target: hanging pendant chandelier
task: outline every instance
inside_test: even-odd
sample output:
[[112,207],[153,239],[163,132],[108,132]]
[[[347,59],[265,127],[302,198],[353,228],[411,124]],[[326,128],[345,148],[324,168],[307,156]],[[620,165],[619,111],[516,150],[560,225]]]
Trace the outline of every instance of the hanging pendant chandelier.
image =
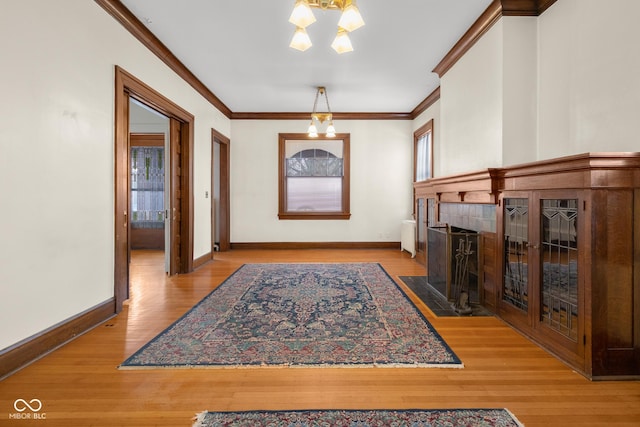
[[359,28],[365,24],[356,5],[356,0],[296,0],[289,21],[297,27],[295,31],[289,47],[302,51],[304,51],[313,46],[305,28],[313,23],[317,20],[316,19],[311,8],[319,8],[323,10],[340,10],[342,13],[338,25],[338,29],[336,37],[331,45],[334,50],[340,54],[354,50],[347,34]]
[[[327,92],[325,87],[318,87],[316,93],[312,112],[310,125],[308,129],[308,133],[309,137],[318,137],[318,132],[316,123],[321,124],[328,120],[328,124],[325,135],[328,137],[335,137],[335,129],[333,123],[332,113],[329,104]],[[318,101],[321,96],[325,98],[326,112],[318,112],[317,108],[318,106]]]

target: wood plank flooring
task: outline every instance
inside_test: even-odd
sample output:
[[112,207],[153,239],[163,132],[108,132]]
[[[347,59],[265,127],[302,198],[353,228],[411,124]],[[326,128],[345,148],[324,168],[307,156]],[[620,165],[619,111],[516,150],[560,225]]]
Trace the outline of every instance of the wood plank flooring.
[[[465,369],[375,368],[283,368],[116,370],[117,365],[183,314],[244,263],[265,262],[379,262],[400,285],[398,276],[424,274],[424,269],[404,251],[382,250],[237,250],[215,254],[214,261],[189,274],[167,278],[163,273],[161,252],[135,251],[131,268],[131,298],[122,313],[31,365],[0,382],[0,426],[191,426],[194,414],[206,410],[298,409],[507,408],[526,426],[640,426],[640,381],[591,382],[575,372],[494,317],[458,318],[437,318],[413,295],[417,305],[465,364]],[[38,399],[44,404],[40,412],[47,420],[10,420],[16,399]]]

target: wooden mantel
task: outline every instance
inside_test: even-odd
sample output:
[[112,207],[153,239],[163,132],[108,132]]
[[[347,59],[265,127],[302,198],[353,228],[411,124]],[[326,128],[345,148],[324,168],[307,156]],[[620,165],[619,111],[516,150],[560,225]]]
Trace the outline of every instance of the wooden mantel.
[[420,182],[414,184],[414,190],[416,195],[435,198],[437,202],[442,202],[491,203],[496,204],[499,191],[501,184],[500,169],[487,169],[487,170],[439,178],[435,178]]
[[494,168],[462,174],[435,178],[413,184],[416,196],[435,198],[437,202],[460,203],[476,203],[497,204],[499,195],[501,191],[540,189],[543,182],[545,189],[564,189],[631,188],[640,187],[640,152],[626,152],[622,153],[588,153],[535,162],[502,168]]

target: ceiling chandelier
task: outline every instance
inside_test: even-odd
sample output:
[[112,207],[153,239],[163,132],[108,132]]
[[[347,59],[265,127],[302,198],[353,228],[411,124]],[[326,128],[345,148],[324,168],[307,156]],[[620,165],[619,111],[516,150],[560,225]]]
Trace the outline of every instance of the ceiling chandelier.
[[338,54],[353,51],[353,48],[348,33],[353,31],[359,28],[365,24],[356,5],[356,0],[296,0],[294,8],[288,21],[297,26],[289,47],[302,51],[306,50],[313,45],[305,28],[317,20],[316,19],[311,9],[312,7],[324,10],[330,9],[335,10],[340,10],[342,13],[339,21],[337,34],[331,46]]
[[[326,131],[326,137],[335,137],[335,129],[333,125],[332,115],[329,104],[327,93],[325,87],[318,87],[316,93],[313,108],[311,115],[311,122],[308,131],[308,137],[318,137],[318,131],[316,126],[316,122],[321,124],[325,121],[328,121],[328,125]],[[318,112],[317,109],[318,99],[322,96],[324,97],[326,106],[326,112]]]

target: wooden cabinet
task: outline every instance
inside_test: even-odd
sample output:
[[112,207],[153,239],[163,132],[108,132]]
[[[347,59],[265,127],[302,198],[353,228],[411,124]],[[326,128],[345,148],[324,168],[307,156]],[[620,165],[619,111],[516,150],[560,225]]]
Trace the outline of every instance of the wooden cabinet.
[[452,177],[438,178],[415,186],[416,197],[435,197],[437,202],[462,203],[494,203],[496,207],[496,233],[484,233],[483,270],[491,274],[483,280],[485,306],[522,333],[586,376],[593,379],[640,378],[640,153],[588,153],[579,155]]
[[537,341],[546,344],[563,359],[583,371],[586,342],[585,321],[585,268],[588,262],[586,250],[589,246],[589,232],[585,227],[588,203],[583,191],[568,190],[550,191],[505,192],[500,195],[500,206],[498,235],[503,236],[499,247],[502,276],[498,293],[497,313],[504,319]]

